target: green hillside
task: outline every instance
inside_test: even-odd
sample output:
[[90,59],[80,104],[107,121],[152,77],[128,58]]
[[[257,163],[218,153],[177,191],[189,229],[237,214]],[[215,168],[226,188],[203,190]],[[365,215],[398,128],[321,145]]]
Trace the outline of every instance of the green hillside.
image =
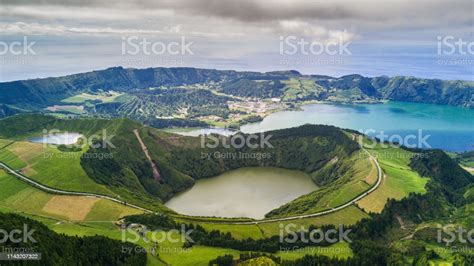
[[[72,236],[77,235],[87,238],[68,237],[51,232],[45,227],[39,229],[62,245],[88,252],[89,241],[112,246],[109,254],[117,260],[130,260],[135,265],[143,265],[145,257],[149,265],[177,264],[206,265],[210,260],[255,261],[272,261],[287,265],[307,265],[304,263],[372,265],[405,265],[413,263],[458,263],[468,265],[472,262],[472,255],[462,250],[453,250],[445,243],[436,243],[436,229],[438,225],[464,226],[468,228],[474,226],[472,200],[474,178],[441,150],[409,150],[395,147],[384,148],[379,145],[365,149],[377,158],[384,174],[384,181],[377,190],[355,204],[333,213],[316,217],[256,224],[231,224],[239,220],[217,218],[180,216],[162,206],[161,201],[191,186],[197,178],[207,178],[232,169],[250,166],[268,166],[299,170],[309,174],[321,189],[301,197],[271,212],[268,216],[275,217],[312,213],[339,205],[368,189],[376,180],[377,172],[373,161],[367,159],[352,134],[332,126],[305,125],[300,127],[266,132],[271,147],[226,147],[229,137],[221,137],[220,143],[214,147],[205,147],[216,140],[210,138],[204,139],[180,136],[155,129],[127,119],[60,119],[55,117],[35,115],[18,115],[0,120],[0,161],[32,179],[52,187],[68,190],[93,192],[110,195],[160,212],[160,215],[140,215],[141,211],[107,200],[88,197],[49,194],[32,187],[3,171],[0,172],[0,211],[16,212],[42,222],[54,231]],[[117,242],[100,237],[88,238],[97,234],[119,240],[123,231],[114,223],[124,218],[126,224],[143,224],[154,230],[162,229],[166,232],[182,224],[195,230],[196,243],[163,241],[159,243],[158,255],[150,253],[155,243],[146,243],[144,236],[136,243],[147,249],[146,257],[141,253],[128,256],[115,254]],[[282,225],[293,224],[307,228],[333,228],[343,224],[352,230],[350,243],[343,242],[318,244],[297,242],[293,245],[285,244],[292,251],[282,251],[278,236]],[[107,135],[114,147],[85,145],[78,151],[62,150],[60,146],[31,143],[24,139],[43,134],[43,129],[76,132],[95,137],[98,142]],[[233,159],[201,156],[218,151],[246,154],[270,154],[258,160],[252,157]],[[41,248],[51,258],[67,264],[70,254],[66,253],[61,260],[54,255],[57,249],[46,241]],[[156,178],[138,138],[137,134],[143,142],[160,175]],[[186,254],[165,252],[168,249],[191,248]],[[95,260],[109,260],[108,255],[91,253]],[[109,158],[91,160],[97,154],[112,154]],[[468,249],[470,244],[455,243]],[[65,157],[66,153],[80,156]],[[337,248],[343,251],[335,252],[330,248]],[[43,154],[54,154],[50,158]]]

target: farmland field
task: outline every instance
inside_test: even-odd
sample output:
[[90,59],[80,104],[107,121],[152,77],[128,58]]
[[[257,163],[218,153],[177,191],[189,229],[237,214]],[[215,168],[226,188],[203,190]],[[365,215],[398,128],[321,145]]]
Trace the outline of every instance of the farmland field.
[[[102,220],[114,221],[126,215],[136,214],[141,212],[126,206],[107,200],[81,196],[68,196],[49,194],[35,188],[0,170],[0,210],[20,212],[31,215],[35,215],[67,221],[74,221],[79,220],[83,221]],[[105,210],[104,206],[108,209],[107,213],[100,213]]]

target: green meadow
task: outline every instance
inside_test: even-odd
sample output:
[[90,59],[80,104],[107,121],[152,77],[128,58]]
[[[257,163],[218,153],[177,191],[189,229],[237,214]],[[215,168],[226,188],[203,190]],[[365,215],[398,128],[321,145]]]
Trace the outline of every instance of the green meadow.
[[370,146],[366,148],[371,154],[377,158],[384,174],[382,182],[379,188],[357,203],[359,207],[363,209],[367,212],[374,212],[378,213],[382,211],[388,199],[401,199],[409,195],[409,193],[418,193],[423,194],[427,192],[425,186],[429,179],[420,176],[410,168],[409,164],[412,157],[417,155],[412,152],[400,148],[390,147],[384,147],[380,144]]
[[21,170],[25,175],[34,180],[51,187],[71,191],[90,192],[114,196],[117,195],[104,186],[99,184],[90,179],[83,169],[80,164],[80,158],[87,148],[86,146],[81,152],[61,152],[53,145],[44,146],[43,144],[20,141],[12,144],[0,150],[0,160],[15,170]]

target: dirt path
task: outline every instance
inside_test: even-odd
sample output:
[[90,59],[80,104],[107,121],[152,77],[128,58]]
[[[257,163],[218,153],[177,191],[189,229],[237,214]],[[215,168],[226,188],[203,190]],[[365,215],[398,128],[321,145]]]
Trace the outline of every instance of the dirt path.
[[142,150],[144,153],[152,168],[153,174],[154,179],[158,181],[162,178],[161,177],[158,168],[154,162],[153,161],[149,153],[148,149],[145,144],[141,138],[137,129],[133,130],[134,133],[141,146]]
[[395,217],[398,221],[400,225],[401,229],[405,230],[406,228],[404,223],[401,217],[397,214],[396,216],[395,214]]

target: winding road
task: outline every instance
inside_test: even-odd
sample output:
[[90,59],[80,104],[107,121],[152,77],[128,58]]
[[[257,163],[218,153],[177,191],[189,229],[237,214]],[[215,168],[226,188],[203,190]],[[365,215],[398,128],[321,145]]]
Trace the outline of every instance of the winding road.
[[64,195],[83,196],[94,197],[102,199],[107,199],[124,205],[150,213],[154,213],[153,211],[131,204],[113,197],[99,194],[84,192],[76,192],[57,189],[44,185],[29,178],[19,173],[0,161],[0,169],[2,168],[6,170],[13,175],[22,181],[39,189],[49,193],[56,194]]
[[[252,221],[235,222],[229,221],[202,221],[208,223],[230,224],[243,225],[248,225],[292,220],[322,216],[328,214],[341,210],[348,207],[367,196],[379,187],[383,178],[383,172],[376,158],[369,153],[365,148],[361,147],[362,150],[367,153],[370,159],[374,161],[377,167],[378,177],[376,184],[368,190],[345,204],[335,207],[329,210],[321,211],[316,213],[280,218],[256,220]],[[85,196],[94,197],[102,199],[107,199],[117,203],[121,204],[149,213],[160,214],[151,210],[135,205],[126,202],[113,197],[99,194],[84,192],[76,192],[57,189],[44,185],[27,177],[11,168],[7,165],[1,162],[0,163],[0,168],[4,169],[22,181],[46,192],[55,194],[79,196]],[[185,219],[187,217],[180,217]]]

